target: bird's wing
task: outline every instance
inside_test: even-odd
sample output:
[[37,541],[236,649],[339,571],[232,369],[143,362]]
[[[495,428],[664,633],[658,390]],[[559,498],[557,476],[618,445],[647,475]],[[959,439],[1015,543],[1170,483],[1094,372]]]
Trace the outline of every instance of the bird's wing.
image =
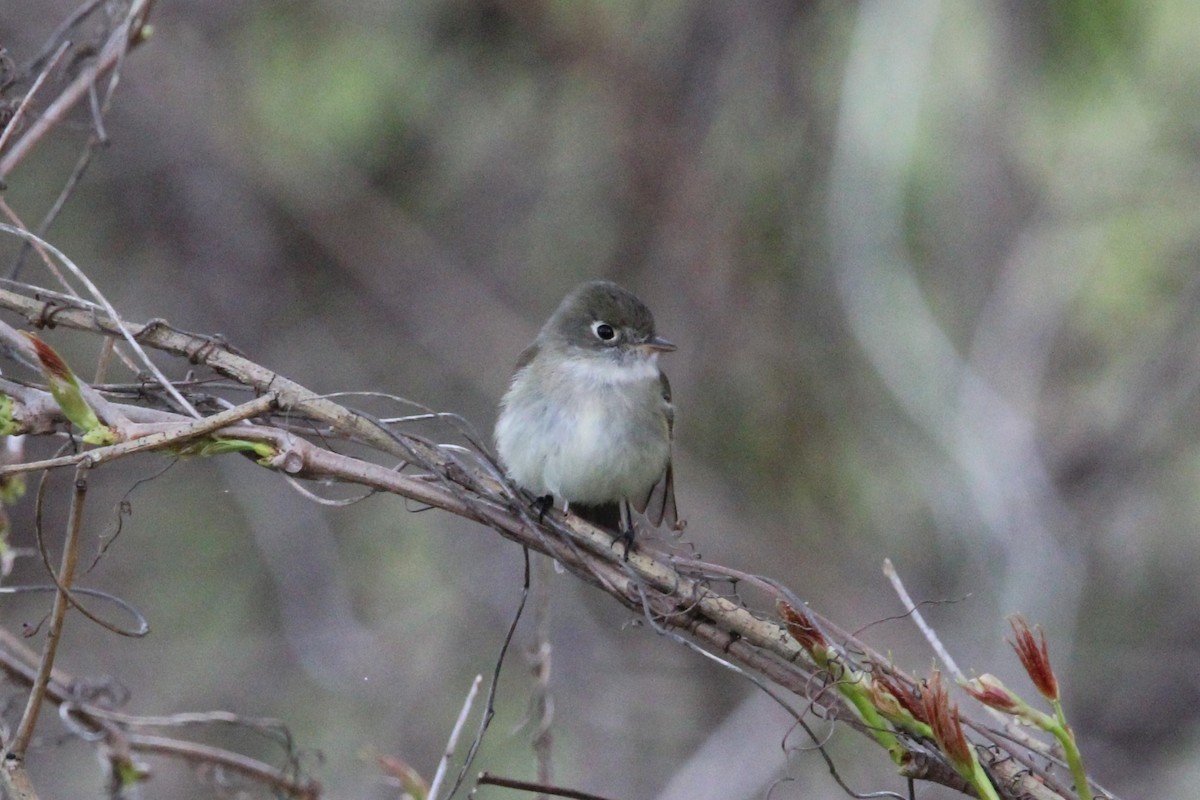
[[672,401],[672,394],[669,380],[664,372],[660,370],[660,383],[662,398],[665,404],[668,429],[668,438],[673,440],[674,408]]
[[[663,525],[674,528],[678,521],[678,512],[675,499],[672,458],[669,458],[662,477],[652,486],[647,496],[637,509],[656,527]],[[669,380],[665,374],[660,371],[660,381],[662,396],[665,407],[666,422],[668,429],[668,438],[673,440],[674,410]]]
[[539,346],[536,340],[528,346],[520,353],[514,369],[514,376],[530,363],[537,355],[539,351]]
[[643,513],[654,527],[666,526],[674,529],[678,522],[678,513],[675,497],[672,463],[669,461],[662,477],[650,490]]

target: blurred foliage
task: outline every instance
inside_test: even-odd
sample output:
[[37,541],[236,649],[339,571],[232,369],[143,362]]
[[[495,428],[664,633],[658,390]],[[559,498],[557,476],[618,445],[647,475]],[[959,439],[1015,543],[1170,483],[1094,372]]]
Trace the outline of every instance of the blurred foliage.
[[[898,613],[877,568],[890,555],[917,598],[957,600],[927,610],[960,663],[1022,687],[1002,640],[1012,610],[1045,624],[1084,755],[1118,794],[1176,797],[1200,761],[1200,695],[1195,685],[1200,460],[1200,208],[1197,204],[1200,14],[1188,0],[1025,3],[642,2],[301,0],[259,3],[159,1],[153,39],[126,60],[102,151],[48,237],[79,261],[125,313],[226,335],[248,354],[319,391],[392,390],[473,421],[485,438],[514,360],[563,293],[581,280],[606,275],[639,292],[680,350],[666,359],[679,409],[679,494],[689,538],[706,557],[775,576],[851,628]],[[118,642],[71,619],[66,669],[118,678],[144,713],[223,707],[292,721],[304,746],[324,751],[320,774],[335,796],[385,796],[371,754],[393,753],[430,775],[471,676],[489,670],[520,592],[521,556],[488,532],[379,497],[347,510],[317,509],[247,463],[209,466],[188,461],[136,490],[124,533],[87,580],[116,589],[148,612],[156,633],[145,643]],[[750,689],[656,637],[628,629],[629,617],[563,578],[551,585],[558,781],[612,796],[653,796]],[[8,179],[7,202],[34,225],[69,172],[89,122],[83,109]],[[519,726],[529,685],[518,651],[503,675],[499,722],[482,754],[487,770],[528,776],[531,760]],[[0,42],[21,65],[74,5],[57,0],[0,20]],[[930,656],[906,621],[889,621],[866,634],[907,668],[925,670]],[[885,282],[856,281],[846,230],[865,238],[888,230]],[[838,741],[839,764],[863,789],[898,788],[881,753],[858,759]],[[881,343],[849,309],[873,292],[900,321]],[[790,756],[797,797],[832,790],[812,753]],[[97,476],[116,497],[155,468],[142,464]],[[156,797],[192,797],[192,778],[154,781]],[[41,606],[26,600],[4,610],[5,625],[39,617]],[[13,545],[29,545],[28,509],[14,508]],[[73,364],[87,364],[65,333],[46,334]],[[88,771],[63,776],[59,796],[81,796]],[[960,363],[924,361],[943,335]],[[924,308],[887,294],[908,277]],[[750,731],[772,755],[786,730]],[[892,102],[914,86],[911,128]],[[896,169],[878,156],[890,143],[900,151]],[[903,33],[928,17],[927,40]],[[859,174],[861,194],[841,193]]]

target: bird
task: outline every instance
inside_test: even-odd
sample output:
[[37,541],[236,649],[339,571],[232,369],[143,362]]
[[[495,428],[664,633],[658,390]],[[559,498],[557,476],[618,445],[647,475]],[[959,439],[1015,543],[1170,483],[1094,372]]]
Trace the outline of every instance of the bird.
[[626,561],[635,538],[632,510],[644,515],[653,527],[678,525],[672,458],[674,415],[670,383],[658,364],[658,355],[676,350],[676,345],[657,335],[652,313],[636,295],[611,281],[586,281],[568,293],[518,359],[512,380],[502,400],[494,434],[499,460],[508,478],[535,497],[541,515],[559,498],[567,511],[618,533]]

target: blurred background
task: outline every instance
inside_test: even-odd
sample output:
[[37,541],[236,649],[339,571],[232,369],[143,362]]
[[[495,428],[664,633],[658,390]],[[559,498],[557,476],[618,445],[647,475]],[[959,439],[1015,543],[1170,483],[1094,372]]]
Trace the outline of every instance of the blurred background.
[[[775,578],[908,669],[926,673],[933,659],[879,570],[890,557],[916,600],[942,600],[924,611],[964,670],[995,673],[1023,695],[1034,696],[1004,640],[1014,611],[1045,627],[1069,714],[1095,778],[1128,797],[1186,796],[1200,771],[1200,396],[1200,12],[1189,0],[940,3],[929,1],[704,3],[382,0],[158,1],[150,41],[128,55],[106,124],[108,139],[47,237],[80,264],[130,320],[162,317],[187,330],[222,334],[250,357],[319,392],[388,391],[468,418],[487,438],[515,358],[566,291],[587,278],[610,277],[641,295],[678,351],[665,358],[677,404],[677,490],[687,538],[704,558]],[[473,675],[490,671],[522,590],[519,548],[478,526],[379,496],[346,508],[321,508],[243,458],[167,462],[148,455],[93,474],[89,555],[130,504],[120,534],[82,583],[118,593],[149,616],[151,636],[127,641],[71,616],[58,664],[73,674],[126,689],[132,714],[223,709],[286,721],[329,797],[395,797],[375,759],[397,755],[430,777]],[[808,741],[749,684],[643,628],[597,591],[549,573],[555,782],[615,798],[843,797]],[[473,769],[533,778],[528,718],[530,618],[523,621],[499,685],[498,716]],[[82,108],[7,179],[6,201],[32,227],[50,209],[90,130]],[[45,796],[98,796],[101,784],[91,749],[47,719],[30,767]],[[76,2],[14,0],[0,9],[0,41],[18,67],[32,59]],[[905,790],[883,752],[841,728],[827,743],[844,780],[857,791]],[[145,797],[188,798],[241,790],[158,758]],[[13,631],[45,614],[46,596],[0,604],[0,622]],[[80,365],[95,359],[96,341],[58,330],[46,338]],[[275,761],[279,752],[226,731],[202,734]],[[29,499],[14,514],[16,545],[31,545]],[[10,582],[44,581],[39,564],[24,559]],[[376,414],[403,413],[394,404],[361,402]],[[50,284],[31,260],[21,279]],[[18,710],[25,695],[5,685],[7,704]],[[6,265],[20,248],[0,241]]]

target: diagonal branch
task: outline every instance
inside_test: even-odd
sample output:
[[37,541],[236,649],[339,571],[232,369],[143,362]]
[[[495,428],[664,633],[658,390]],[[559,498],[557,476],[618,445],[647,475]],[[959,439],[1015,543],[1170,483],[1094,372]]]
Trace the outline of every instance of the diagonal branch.
[[[809,710],[841,721],[875,741],[886,739],[901,774],[963,790],[962,779],[924,727],[897,717],[864,716],[862,710],[874,702],[881,710],[898,708],[891,690],[918,697],[923,690],[918,682],[896,669],[888,659],[829,621],[806,609],[826,645],[818,660],[775,615],[752,609],[735,593],[727,596],[713,587],[716,582],[743,580],[736,570],[640,548],[623,561],[612,534],[554,509],[539,521],[529,511],[529,499],[505,481],[486,450],[437,445],[341,405],[232,351],[217,339],[181,331],[159,321],[142,324],[121,323],[140,343],[205,367],[259,393],[262,397],[207,418],[208,425],[159,411],[154,435],[164,436],[143,444],[140,439],[89,451],[78,464],[94,464],[220,431],[269,445],[271,454],[258,462],[294,478],[336,480],[402,496],[487,525],[506,538],[556,559],[570,572],[643,615],[658,632],[668,632],[762,680],[807,699]],[[32,325],[67,328],[104,336],[121,336],[120,324],[97,309],[59,297],[48,301],[40,295],[0,289],[0,307],[23,317]],[[978,758],[1005,797],[1068,798],[1048,790],[1040,773],[1012,755],[1022,746],[992,737],[986,747],[977,744]],[[388,465],[326,449],[322,439],[303,439],[304,423],[366,446],[367,455],[389,461]],[[743,576],[773,599],[795,606],[795,594],[766,579]],[[139,406],[116,403],[126,417],[136,419]],[[77,462],[68,460],[38,467],[60,467]],[[20,468],[3,467],[0,476]],[[851,677],[858,685],[839,685]],[[256,423],[241,422],[254,415]]]

